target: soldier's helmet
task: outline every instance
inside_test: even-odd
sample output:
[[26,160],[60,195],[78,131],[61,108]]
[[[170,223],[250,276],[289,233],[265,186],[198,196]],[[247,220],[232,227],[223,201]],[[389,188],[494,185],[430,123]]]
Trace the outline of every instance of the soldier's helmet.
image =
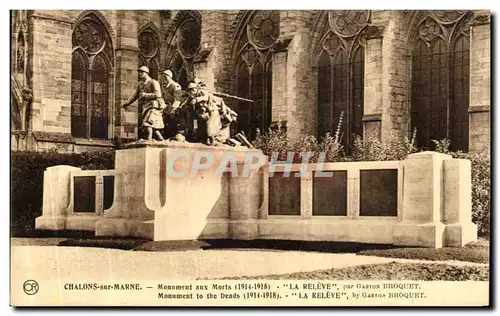
[[173,74],[172,71],[167,69],[167,70],[164,71],[163,74],[171,78],[173,78]]
[[196,77],[196,78],[193,79],[193,82],[199,86],[201,88],[205,87],[206,85],[200,80],[202,79],[200,79]]
[[148,74],[149,74],[149,68],[145,66],[141,66],[141,67],[137,69],[137,71],[144,72]]
[[195,89],[199,88],[199,85],[193,82],[192,82],[188,84],[187,89],[188,90]]

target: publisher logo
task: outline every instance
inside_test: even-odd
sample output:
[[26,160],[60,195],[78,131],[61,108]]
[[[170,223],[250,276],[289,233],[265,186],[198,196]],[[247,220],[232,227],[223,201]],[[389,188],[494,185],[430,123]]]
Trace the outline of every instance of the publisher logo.
[[37,293],[39,289],[39,284],[34,280],[28,280],[24,282],[23,287],[23,291],[28,295],[33,295]]

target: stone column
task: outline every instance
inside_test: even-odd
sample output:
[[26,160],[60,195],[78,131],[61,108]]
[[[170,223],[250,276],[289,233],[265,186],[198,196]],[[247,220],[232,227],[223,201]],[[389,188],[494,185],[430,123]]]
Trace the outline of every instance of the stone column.
[[206,84],[208,89],[215,91],[229,93],[231,92],[232,79],[235,79],[231,71],[230,48],[230,32],[228,32],[228,27],[230,23],[228,16],[229,12],[225,11],[209,10],[205,11],[200,11],[201,17],[201,48],[194,60],[195,75],[201,79]]
[[44,171],[43,194],[43,199],[42,216],[35,219],[35,229],[60,230],[66,229],[67,209],[70,203],[70,176],[72,171],[77,171],[81,170],[80,168],[64,165],[58,165],[60,166],[49,167]]
[[472,223],[471,206],[472,202],[471,193],[471,160],[461,159],[444,160],[444,206],[443,221],[446,226],[445,231],[445,246],[463,247],[468,242],[477,240],[477,225]]
[[288,43],[281,45],[277,48],[280,48],[273,53],[272,62],[272,110],[271,109],[272,117],[272,122],[286,121],[288,117],[287,103],[286,95],[287,97],[286,88],[287,69],[286,67],[287,53],[286,48]]
[[315,114],[316,101],[311,98],[310,90],[311,70],[309,44],[309,30],[306,28],[302,28],[295,33],[288,48],[286,78],[287,87],[286,92],[287,95],[286,102],[288,106],[288,126],[294,123],[295,127],[293,131],[289,130],[287,133],[291,139],[296,139],[303,135],[310,135],[315,133]]
[[443,211],[443,198],[444,194],[443,185],[443,169],[444,161],[452,158],[451,156],[429,151],[413,154],[408,156],[404,163],[404,174],[403,201],[402,220],[395,226],[393,238],[394,244],[398,245],[413,246],[420,246],[436,248],[441,248],[443,244],[445,225],[441,222]]
[[409,116],[408,108],[409,74],[407,70],[408,64],[407,54],[406,31],[409,22],[407,17],[403,11],[397,11],[393,10],[380,12],[380,17],[386,21],[380,22],[384,27],[383,49],[382,86],[382,112],[381,139],[384,144],[392,137],[396,137],[401,140],[407,135]]
[[137,74],[139,49],[138,48],[138,36],[137,32],[138,28],[135,11],[124,10],[118,12],[117,48],[116,46],[116,66],[115,97],[116,109],[115,116],[115,136],[127,140],[133,140],[137,139],[138,133],[138,107],[136,102],[131,105],[125,110],[119,106],[128,99],[134,93],[137,86],[138,80]]
[[487,11],[483,14],[477,14],[472,24],[470,34],[470,93],[469,116],[469,152],[481,152],[489,147],[490,122],[491,70],[491,31],[490,16]]
[[215,76],[213,71],[215,63],[215,56],[218,50],[206,48],[201,51],[194,61],[194,66],[195,76],[201,80],[206,86],[207,90],[215,91]]
[[365,54],[365,66],[364,81],[365,79],[364,94],[363,125],[364,137],[370,135],[374,135],[380,138],[381,136],[381,132],[382,106],[383,108],[382,95],[383,51],[383,40],[382,35],[384,28],[382,27],[370,26],[367,30],[365,37],[366,39]]
[[[286,120],[288,127],[294,125],[293,129],[288,128],[287,133],[290,138],[295,139],[305,134],[314,135],[315,131],[315,109],[316,105],[315,92],[311,87],[312,82],[311,74],[312,70],[310,46],[310,20],[312,16],[312,12],[307,10],[280,10],[280,37],[278,42],[273,49],[274,53],[273,59],[272,120],[281,119]],[[281,82],[276,82],[279,77]],[[274,102],[276,97],[280,98]],[[273,73],[278,72],[277,76]]]

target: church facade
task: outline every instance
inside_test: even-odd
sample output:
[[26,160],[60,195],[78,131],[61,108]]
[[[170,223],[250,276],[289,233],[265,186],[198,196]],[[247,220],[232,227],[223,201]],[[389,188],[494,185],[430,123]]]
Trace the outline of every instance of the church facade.
[[402,138],[415,132],[419,147],[434,149],[432,140],[451,139],[451,149],[475,152],[488,149],[490,141],[491,32],[489,11],[393,11],[385,10],[339,11],[300,10],[286,11],[167,11],[67,11],[11,10],[11,114],[12,150],[41,150],[55,148],[60,152],[76,152],[112,149],[117,143],[135,141],[138,136],[136,104],[124,109],[119,107],[134,91],[137,84],[137,67],[147,66],[155,80],[163,70],[170,69],[183,88],[196,77],[201,79],[209,90],[227,93],[253,100],[248,102],[227,98],[225,102],[239,114],[235,130],[244,131],[250,140],[280,122],[285,124],[289,136],[314,135],[319,138],[340,126],[345,146],[352,144],[354,137],[374,133],[385,142],[392,136]]

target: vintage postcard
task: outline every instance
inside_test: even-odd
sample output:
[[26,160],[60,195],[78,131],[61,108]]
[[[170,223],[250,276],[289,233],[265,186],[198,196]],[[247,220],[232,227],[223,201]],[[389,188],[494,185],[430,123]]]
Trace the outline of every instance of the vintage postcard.
[[36,306],[463,306],[490,306],[490,196],[491,12],[485,10],[88,10],[11,10],[11,135],[10,304],[15,307]]

